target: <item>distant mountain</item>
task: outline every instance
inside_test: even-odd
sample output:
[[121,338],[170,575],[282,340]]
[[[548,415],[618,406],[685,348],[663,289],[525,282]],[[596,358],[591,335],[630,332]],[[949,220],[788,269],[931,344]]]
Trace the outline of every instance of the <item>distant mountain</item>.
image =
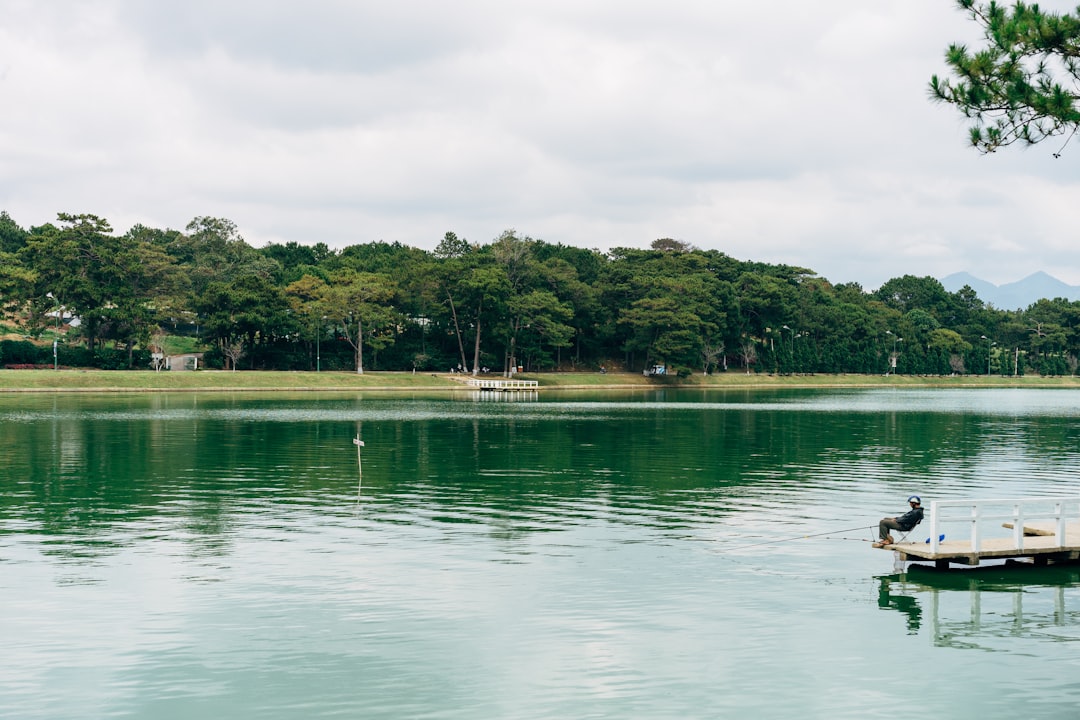
[[1039,271],[1019,281],[1008,283],[998,286],[965,272],[954,273],[940,280],[942,284],[949,292],[955,292],[967,285],[971,287],[982,301],[999,309],[1007,310],[1024,309],[1040,299],[1051,299],[1061,297],[1071,300],[1080,300],[1080,286],[1071,286],[1043,272]]
[[942,285],[950,292],[956,292],[961,289],[966,285],[971,287],[975,291],[979,298],[985,302],[991,302],[988,298],[996,294],[998,290],[998,286],[986,281],[980,279],[966,272],[958,272],[941,279]]

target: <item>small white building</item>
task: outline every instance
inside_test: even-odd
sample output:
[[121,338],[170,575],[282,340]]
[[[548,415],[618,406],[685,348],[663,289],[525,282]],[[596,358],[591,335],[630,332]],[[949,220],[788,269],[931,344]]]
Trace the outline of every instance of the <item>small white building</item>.
[[187,371],[198,370],[203,358],[204,353],[187,353],[164,357],[164,365],[165,369],[173,371]]

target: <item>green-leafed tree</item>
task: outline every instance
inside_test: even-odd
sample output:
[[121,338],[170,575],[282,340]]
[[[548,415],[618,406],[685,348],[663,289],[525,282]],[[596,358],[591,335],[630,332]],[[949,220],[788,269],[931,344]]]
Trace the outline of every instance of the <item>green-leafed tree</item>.
[[[717,257],[676,241],[661,239],[653,243],[650,250],[619,248],[613,250],[603,275],[601,301],[604,306],[598,316],[608,318],[610,341],[625,352],[627,367],[639,366],[637,359],[643,360],[646,366],[659,363],[675,365],[683,373],[699,365],[703,348],[729,344],[735,337],[738,303],[733,285],[717,273]],[[604,323],[596,323],[600,331],[605,332]]]
[[973,49],[961,44],[951,44],[944,55],[951,74],[944,78],[935,75],[930,79],[929,92],[933,100],[954,105],[970,122],[970,143],[981,152],[988,153],[1017,142],[1030,145],[1054,136],[1074,133],[1080,125],[1080,109],[1077,105],[1080,76],[1080,15],[1045,11],[1037,4],[1018,2],[1011,6],[993,1],[957,0],[957,5],[979,26],[983,36],[982,46]]
[[304,245],[292,240],[283,244],[271,243],[257,251],[263,255],[276,261],[278,268],[274,279],[280,284],[286,284],[298,280],[306,274],[319,276],[325,274],[318,269],[321,264],[333,255],[325,243],[320,242],[313,245]]
[[501,320],[507,317],[505,303],[510,295],[509,282],[503,269],[495,263],[481,259],[479,264],[468,269],[459,286],[459,293],[463,300],[473,332],[472,374],[477,375],[482,364],[482,344],[486,338],[485,334]]
[[[599,300],[600,292],[598,283],[605,257],[594,251],[538,241],[534,247],[534,254],[540,264],[539,272],[543,279],[543,285],[573,310],[573,317],[568,323],[573,329],[574,349],[571,361],[575,366],[582,361],[584,353],[595,358],[601,350],[603,339],[600,329],[603,323],[604,309]],[[556,367],[562,364],[561,348],[556,347]]]
[[1028,308],[1024,314],[1028,336],[1029,359],[1042,375],[1058,375],[1065,374],[1064,355],[1068,345],[1067,314],[1071,303],[1060,298],[1053,300],[1040,300]]
[[180,292],[184,286],[184,278],[175,262],[164,250],[129,233],[116,241],[112,254],[103,270],[103,281],[108,283],[110,298],[103,314],[107,321],[106,328],[107,336],[126,345],[129,367],[133,366],[133,353],[136,345],[146,347],[162,319],[178,315],[181,308]]
[[186,227],[185,233],[172,238],[166,249],[185,268],[189,277],[192,295],[198,297],[211,282],[227,282],[242,275],[255,275],[270,280],[280,275],[280,264],[273,258],[251,247],[239,233],[237,226],[231,220],[204,216],[194,218]]
[[25,245],[30,233],[25,230],[16,223],[6,211],[0,211],[0,252],[14,253],[21,249]]
[[673,363],[688,367],[695,363],[702,344],[703,323],[700,317],[688,309],[673,295],[658,297],[645,297],[635,302],[620,314],[619,323],[629,329],[630,335],[626,342],[628,349],[643,353],[647,366],[654,363],[664,364]]
[[539,265],[532,251],[536,241],[528,237],[519,237],[515,230],[506,230],[489,246],[485,249],[493,259],[494,265],[506,279],[504,296],[496,299],[496,307],[502,310],[493,319],[491,336],[503,343],[503,371],[509,376],[517,365],[517,341],[522,330],[538,322],[546,307],[553,310],[561,305],[550,292],[534,294],[533,289],[541,282]]
[[61,307],[79,317],[81,331],[91,352],[100,340],[112,340],[126,347],[130,367],[135,346],[147,344],[161,317],[175,311],[182,280],[175,262],[158,246],[148,241],[138,231],[116,238],[107,220],[88,214],[75,215],[60,213],[57,226],[47,225],[32,234],[19,257],[35,273],[34,289],[30,294],[32,306],[39,309],[37,317]]
[[533,290],[525,293],[512,296],[508,303],[511,333],[508,353],[510,366],[516,364],[519,356],[531,357],[537,365],[554,366],[556,361],[546,349],[555,350],[570,346],[574,333],[574,328],[567,324],[573,317],[573,312],[569,305],[560,301],[555,294],[547,290]]
[[23,264],[23,260],[16,253],[24,246],[30,234],[14,222],[6,211],[0,211],[0,312],[13,312],[29,293],[35,276],[34,272]]
[[915,309],[920,309],[928,312],[940,321],[947,313],[949,306],[949,294],[938,280],[929,276],[921,277],[905,275],[885,282],[873,295],[876,299],[881,300],[885,305],[902,313]]
[[471,330],[472,352],[472,374],[477,374],[481,366],[482,343],[486,341],[488,331],[506,318],[505,303],[511,293],[509,280],[503,263],[498,262],[491,251],[491,246],[479,247],[472,245],[448,231],[433,254],[440,261],[436,274],[438,291],[454,335],[462,369],[469,370],[466,348],[467,331]]
[[0,251],[0,312],[5,314],[15,312],[23,303],[24,298],[28,297],[35,282],[36,274],[24,266],[19,256],[13,253]]
[[19,253],[24,264],[35,272],[36,283],[31,293],[33,310],[31,317],[39,326],[49,322],[46,314],[61,308],[78,316],[81,323],[80,328],[91,351],[95,349],[103,322],[106,306],[113,301],[108,285],[103,279],[103,268],[107,266],[113,242],[112,229],[107,221],[94,215],[59,213],[58,226],[49,224],[36,229]]
[[[949,373],[959,361],[974,369],[996,363],[1003,373],[1021,372],[1025,362],[1045,373],[1072,372],[1080,363],[1080,304],[1060,299],[1040,302],[1025,311],[1004,312],[982,303],[970,287],[950,294],[933,277],[894,277],[872,293],[855,284],[833,285],[806,268],[739,260],[664,237],[647,249],[617,248],[608,253],[551,244],[506,230],[488,245],[474,245],[448,232],[433,253],[385,241],[358,245],[336,252],[291,242],[256,250],[247,245],[231,221],[199,216],[181,232],[137,225],[118,238],[105,220],[92,215],[61,215],[58,221],[24,230],[0,212],[0,244],[0,264],[0,301],[27,334],[42,334],[60,307],[79,316],[89,349],[111,340],[131,351],[170,319],[175,330],[197,324],[216,347],[217,361],[231,353],[249,367],[318,367],[314,350],[325,341],[337,367],[351,364],[343,333],[350,335],[359,368],[365,351],[388,368],[480,367],[512,362],[534,368],[562,367],[566,352],[572,365],[597,366],[623,356],[626,369],[662,362],[683,371],[724,367],[738,356],[744,368],[772,372],[887,372],[895,354],[898,373]],[[357,277],[377,289],[367,298],[345,296]],[[963,345],[936,330],[949,330],[974,349],[963,351]],[[326,330],[337,327],[337,344]]]
[[288,303],[282,290],[271,282],[269,278],[256,275],[242,275],[228,280],[212,281],[198,297],[195,308],[203,319],[204,333],[231,362],[235,359],[228,351],[240,347],[245,356],[255,357],[258,349],[272,340],[275,334],[275,329],[287,324]]
[[382,331],[395,319],[396,313],[389,303],[395,292],[395,283],[385,276],[346,268],[332,272],[323,301],[330,319],[341,326],[343,337],[354,350],[356,373],[364,373],[363,350],[365,343],[376,352],[394,340],[392,336]]
[[321,344],[325,337],[329,315],[329,308],[327,303],[328,289],[326,281],[321,278],[310,275],[306,275],[284,287],[284,292],[301,338],[307,343],[309,369],[321,369]]
[[432,308],[434,312],[441,308],[451,332],[455,339],[461,368],[468,368],[462,329],[464,322],[464,288],[462,284],[463,275],[475,264],[475,249],[465,240],[452,231],[447,231],[433,253],[436,261],[432,269],[432,275],[437,289],[435,293],[440,302]]

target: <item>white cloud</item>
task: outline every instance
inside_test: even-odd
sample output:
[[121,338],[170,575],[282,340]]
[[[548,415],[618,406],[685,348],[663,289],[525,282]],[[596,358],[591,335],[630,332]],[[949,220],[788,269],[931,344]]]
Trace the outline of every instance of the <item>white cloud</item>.
[[234,219],[250,242],[321,241],[336,246],[384,238],[429,248],[450,228],[474,241],[487,241],[509,226],[545,240],[588,247],[641,246],[666,235],[742,258],[807,266],[837,282],[855,280],[872,287],[898,274],[937,275],[966,270],[1000,283],[1043,268],[1069,282],[1080,283],[1080,268],[1070,252],[1072,177],[1068,160],[1054,161],[1043,147],[982,158],[965,147],[964,122],[950,109],[926,101],[928,75],[942,71],[945,45],[974,38],[974,28],[952,5],[935,0],[757,4],[693,1],[673,5],[557,1],[529,6],[493,2],[379,4],[323,0],[302,5],[268,2],[159,4],[119,0],[43,3],[8,0],[0,36],[0,97],[8,111],[0,125],[0,206],[25,226],[51,220],[58,211],[95,212],[123,230],[133,222],[182,228],[196,214]]

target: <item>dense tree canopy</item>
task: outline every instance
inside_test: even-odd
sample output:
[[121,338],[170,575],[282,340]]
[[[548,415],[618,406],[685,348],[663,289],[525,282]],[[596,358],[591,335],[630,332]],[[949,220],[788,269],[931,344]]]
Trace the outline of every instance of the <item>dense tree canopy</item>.
[[745,261],[664,237],[647,249],[617,248],[606,253],[553,244],[508,230],[483,245],[446,232],[432,252],[389,242],[360,243],[340,250],[289,243],[254,249],[225,218],[197,217],[182,231],[137,226],[119,236],[105,219],[89,214],[60,214],[54,222],[24,230],[6,213],[0,213],[0,300],[8,327],[46,342],[57,338],[67,363],[149,368],[149,351],[166,351],[164,338],[185,337],[206,347],[209,366],[311,370],[461,370],[470,372],[618,367],[639,372],[659,365],[679,373],[725,370],[776,373],[1073,373],[1080,355],[1080,303],[1047,298],[1021,311],[986,306],[969,286],[953,294],[933,278],[904,275],[869,293],[856,284],[834,285],[807,268]]
[[992,1],[958,0],[958,4],[982,30],[984,42],[981,47],[972,49],[960,44],[949,45],[945,58],[953,76],[945,78],[932,77],[929,88],[932,99],[954,105],[966,117],[971,119],[970,142],[982,152],[991,152],[1014,143],[1034,144],[1056,135],[1073,134],[1080,125],[1080,109],[1077,105],[1080,76],[1080,19],[1077,15],[1044,11],[1036,4],[1017,2],[1011,7]]

